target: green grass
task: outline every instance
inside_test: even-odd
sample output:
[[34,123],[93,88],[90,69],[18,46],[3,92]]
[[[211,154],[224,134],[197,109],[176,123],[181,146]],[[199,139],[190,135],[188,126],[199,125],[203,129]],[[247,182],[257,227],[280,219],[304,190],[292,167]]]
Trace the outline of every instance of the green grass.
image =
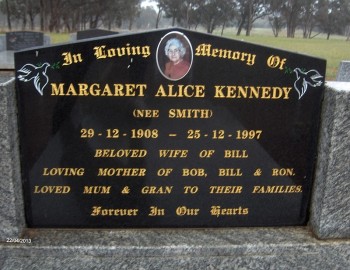
[[[281,49],[304,54],[325,59],[327,60],[326,80],[335,80],[338,70],[339,65],[342,60],[350,60],[350,41],[346,41],[346,38],[342,36],[331,36],[330,40],[326,40],[325,35],[320,35],[312,39],[303,39],[300,32],[297,32],[296,38],[287,38],[283,31],[278,38],[273,37],[271,29],[264,29],[254,28],[250,36],[248,37],[244,35],[236,36],[236,30],[233,28],[229,28],[224,31],[224,37],[240,40],[252,43]],[[70,41],[70,34],[60,34],[50,33],[52,44],[68,42]],[[215,34],[220,35],[219,29]]]
[[350,41],[346,41],[346,37],[340,36],[331,36],[329,41],[326,39],[325,35],[320,35],[312,39],[305,39],[301,37],[300,33],[294,38],[287,38],[282,33],[280,37],[276,38],[272,36],[272,31],[268,29],[256,29],[253,31],[251,36],[247,37],[245,35],[237,36],[235,34],[234,29],[231,31],[225,31],[224,36],[234,39],[241,40],[252,43],[276,48],[298,53],[306,54],[307,55],[325,59],[327,60],[326,80],[330,81],[335,80],[338,70],[339,65],[342,60],[350,60]]
[[51,43],[53,44],[69,42],[70,40],[70,34],[66,33],[49,33],[49,34],[51,38]]

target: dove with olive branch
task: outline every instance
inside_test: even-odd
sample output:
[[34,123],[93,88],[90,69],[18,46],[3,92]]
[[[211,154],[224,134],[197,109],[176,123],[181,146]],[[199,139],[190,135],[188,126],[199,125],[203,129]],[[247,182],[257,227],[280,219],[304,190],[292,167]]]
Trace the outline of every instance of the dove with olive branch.
[[321,79],[323,78],[317,70],[310,70],[306,72],[304,72],[300,69],[295,67],[294,71],[296,74],[297,79],[294,83],[294,87],[296,91],[297,91],[299,95],[299,99],[301,99],[306,92],[309,86],[314,87],[321,86],[323,82]]
[[43,96],[43,91],[49,80],[48,76],[46,74],[47,69],[50,65],[49,63],[45,63],[40,66],[36,66],[31,64],[25,64],[22,68],[17,71],[19,75],[18,74],[18,79],[21,81],[26,82],[33,81],[35,88],[41,96],[42,94]]

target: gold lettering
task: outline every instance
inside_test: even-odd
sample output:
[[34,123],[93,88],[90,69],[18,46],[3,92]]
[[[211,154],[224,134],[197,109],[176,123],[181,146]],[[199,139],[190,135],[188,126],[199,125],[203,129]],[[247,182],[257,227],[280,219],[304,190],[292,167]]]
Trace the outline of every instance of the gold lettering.
[[270,97],[270,93],[271,87],[261,87],[262,90],[261,93],[262,91],[261,95],[261,99],[269,99]]
[[211,215],[214,216],[218,217],[224,215],[248,215],[249,213],[249,208],[245,208],[241,206],[240,206],[236,208],[223,208],[220,206],[212,206],[210,212]]
[[100,206],[93,206],[91,212],[90,216],[137,216],[139,210],[137,209],[111,209],[103,208]]
[[68,88],[67,91],[68,92],[64,95],[71,96],[77,96],[77,93],[75,89],[73,84],[71,83]]
[[149,216],[164,216],[165,214],[165,209],[156,207],[157,206],[152,206],[150,207],[150,211],[148,215]]
[[295,168],[273,168],[272,171],[272,176],[295,176],[294,169]]
[[217,58],[215,57],[226,59],[235,60],[239,60],[243,62],[247,65],[251,66],[255,64],[255,61],[256,55],[250,53],[230,50],[218,48],[212,48],[212,44],[203,44],[205,43],[198,45],[195,51],[195,55],[197,56],[210,57]]
[[34,188],[34,192],[32,193],[39,194],[65,194],[69,193],[71,189],[70,186],[35,186]]
[[107,84],[106,84],[101,94],[101,96],[113,96],[112,92],[109,85]]
[[194,168],[188,169],[190,168],[186,168],[182,169],[182,176],[189,177],[207,177],[207,175],[204,168]]
[[159,156],[162,158],[186,158],[189,150],[175,149],[160,149],[159,152]]
[[206,109],[170,109],[168,114],[169,118],[203,118],[201,119],[211,118],[213,114],[212,110]]
[[280,186],[254,186],[252,192],[252,193],[267,194],[288,193],[301,193],[302,191],[302,186],[300,185],[288,185],[284,186],[282,185]]
[[131,46],[128,42],[125,47],[107,48],[106,50],[106,45],[97,46],[93,48],[96,59],[103,59],[115,57],[132,56],[141,56],[145,58],[149,57],[151,55],[150,46],[141,46],[143,47],[137,46]]
[[62,53],[62,56],[64,56],[63,60],[65,61],[62,64],[62,66],[66,65],[70,65],[74,63],[82,62],[83,61],[82,57],[80,53],[78,54],[73,54],[70,52],[66,52]]
[[98,175],[96,176],[113,176],[132,177],[141,177],[146,175],[146,168],[99,168],[98,171]]
[[238,194],[242,193],[243,186],[210,186],[209,189],[209,193],[212,194]]
[[68,88],[65,89],[66,86],[63,82],[58,85],[55,83],[51,83],[51,89],[52,87],[51,95],[54,96],[105,96],[136,97],[134,96],[143,97],[147,88],[147,84],[113,84],[113,88],[108,84],[101,85],[98,83],[94,83],[90,85],[83,83],[79,83],[75,86],[73,83],[69,84]]
[[147,150],[145,149],[97,149],[96,148],[94,157],[97,158],[106,158],[104,157],[113,158],[142,158],[146,156],[147,154]]
[[60,83],[57,87],[57,84],[55,83],[51,83],[51,87],[52,91],[51,95],[62,96],[66,95],[64,93],[64,83]]
[[248,155],[247,150],[225,150],[224,153],[224,158],[248,158]]
[[144,194],[161,194],[159,195],[166,194],[170,194],[172,192],[173,186],[145,186],[141,189],[141,193]]
[[155,97],[183,97],[188,98],[192,97],[199,98],[204,98],[205,96],[205,86],[203,85],[178,85],[176,86],[172,85],[168,85],[166,88],[162,85],[160,85],[156,94],[155,93]]
[[84,186],[83,193],[84,194],[110,194],[111,188],[111,186]]
[[195,216],[199,214],[200,209],[196,208],[189,208],[185,206],[181,206],[176,209],[176,214],[179,216]]
[[240,168],[219,168],[218,172],[218,176],[221,177],[227,176],[230,177],[239,177],[243,175]]
[[79,95],[83,96],[87,96],[89,95],[88,90],[88,84],[82,83],[80,84],[79,85]]
[[238,86],[232,85],[228,86],[220,85],[216,85],[214,91],[214,98],[245,99],[289,99],[289,95],[292,88],[290,87],[283,87],[257,86]]
[[83,176],[85,171],[84,168],[49,168],[45,167],[43,170],[43,176]]
[[137,118],[158,118],[159,116],[159,110],[150,110],[144,109],[146,110],[140,109],[135,109],[133,113],[134,117]]

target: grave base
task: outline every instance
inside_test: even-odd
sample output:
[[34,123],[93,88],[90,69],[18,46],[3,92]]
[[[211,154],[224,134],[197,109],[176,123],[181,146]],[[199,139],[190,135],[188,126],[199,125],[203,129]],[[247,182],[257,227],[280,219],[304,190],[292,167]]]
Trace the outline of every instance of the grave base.
[[[344,202],[350,198],[348,160],[349,162],[349,152],[346,146],[349,142],[349,109],[350,96],[349,85],[333,84],[326,89],[325,102],[322,119],[319,151],[323,153],[319,156],[314,189],[317,193],[312,199],[310,225],[305,227],[201,229],[138,229],[96,230],[76,229],[72,230],[54,229],[29,229],[25,226],[19,166],[14,81],[13,79],[0,84],[0,145],[1,149],[0,164],[0,269],[155,269],[319,269],[350,269],[350,249],[349,220],[350,207],[348,203],[336,204],[340,199]],[[9,239],[30,239],[32,243],[9,243]],[[332,222],[328,222],[330,211],[334,205],[338,205],[336,213],[332,213]],[[335,171],[330,165],[336,153],[338,163]],[[332,187],[337,184],[337,193],[331,193]],[[328,238],[320,241],[319,238]]]
[[173,269],[300,269],[350,269],[350,240],[329,240],[325,241],[317,240],[307,227],[290,227],[288,228],[245,228],[223,229],[183,229],[105,230],[26,230],[21,237],[32,239],[32,244],[1,244],[0,265],[2,269]]

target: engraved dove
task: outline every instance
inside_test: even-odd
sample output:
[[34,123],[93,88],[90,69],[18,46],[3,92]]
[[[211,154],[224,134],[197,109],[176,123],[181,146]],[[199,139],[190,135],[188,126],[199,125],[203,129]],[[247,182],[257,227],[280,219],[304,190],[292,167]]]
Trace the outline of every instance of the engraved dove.
[[317,70],[312,70],[305,72],[301,71],[299,68],[295,68],[294,71],[296,73],[297,79],[294,83],[294,87],[296,91],[297,91],[299,95],[299,99],[305,94],[308,88],[308,86],[315,87],[320,86],[323,82],[321,79],[323,78]]
[[22,74],[18,74],[18,78],[20,81],[27,82],[33,80],[34,85],[36,89],[39,93],[41,95],[43,95],[43,90],[44,88],[47,84],[49,80],[48,75],[47,77],[46,72],[47,68],[51,65],[49,63],[45,63],[38,67],[37,67],[31,64],[27,64],[25,65],[19,70],[17,72]]

